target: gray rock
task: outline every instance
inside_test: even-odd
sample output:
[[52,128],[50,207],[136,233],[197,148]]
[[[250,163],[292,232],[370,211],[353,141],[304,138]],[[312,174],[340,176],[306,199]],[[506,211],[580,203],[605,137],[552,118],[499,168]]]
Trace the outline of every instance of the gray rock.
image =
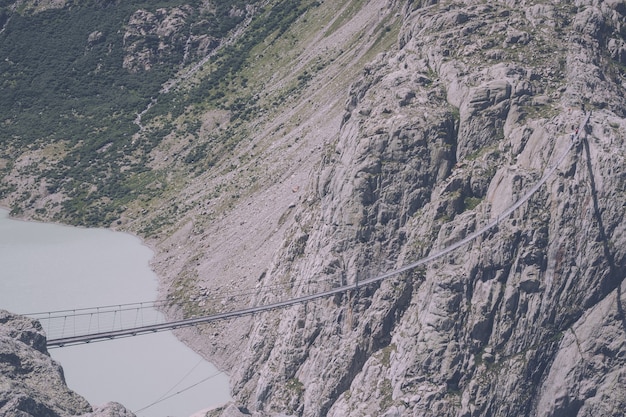
[[[243,288],[256,290],[222,300],[227,307],[257,305],[359,282],[406,265],[459,241],[496,218],[498,225],[453,253],[389,279],[336,296],[197,330],[181,330],[193,346],[231,372],[234,403],[224,415],[289,416],[566,416],[619,415],[625,406],[623,285],[626,256],[625,188],[626,106],[623,77],[625,10],[623,1],[532,2],[509,0],[495,2],[370,0],[336,19],[318,35],[291,72],[317,68],[299,101],[295,93],[284,107],[269,108],[249,125],[245,135],[223,175],[202,173],[177,197],[173,188],[166,196],[189,206],[173,219],[153,202],[136,215],[145,219],[129,226],[137,231],[161,216],[171,220],[151,241],[159,252],[153,265],[173,282],[168,294],[198,301],[215,291],[238,295]],[[34,323],[11,317],[19,326],[7,326],[1,340],[0,412],[4,415],[127,413],[113,404],[95,411],[63,385],[61,369],[45,354],[45,339]],[[188,38],[184,16],[195,11],[183,6],[135,13],[125,29],[124,67],[141,72],[165,58]],[[507,218],[501,212],[521,198],[571,144],[571,134],[592,109],[591,120],[557,170],[532,197]],[[168,151],[184,155],[179,135],[171,135],[155,156],[152,167],[182,178]],[[266,81],[267,97],[294,84],[286,71]],[[191,39],[190,59],[202,56],[215,47],[213,38]],[[203,136],[210,136],[211,125],[227,125],[228,110],[219,110],[201,123]],[[320,2],[301,20],[335,14],[338,2]],[[163,55],[155,54],[142,33],[163,38]],[[388,33],[399,27],[398,43],[383,50]],[[246,162],[240,147],[254,149],[255,168]],[[212,205],[197,209],[208,218],[193,215],[197,203],[210,200]],[[250,185],[251,172],[270,178]],[[217,198],[208,194],[229,187]]]
[[13,315],[5,311],[0,312],[0,416],[34,416],[47,415],[57,417],[82,414],[91,410],[89,404],[83,399],[68,389],[65,383],[61,367],[48,356],[45,346],[45,338],[41,325],[37,322],[26,318]]
[[0,310],[0,416],[5,417],[66,417],[73,416],[96,417],[130,417],[135,416],[119,404],[111,403],[93,410],[86,400],[69,389],[66,385],[62,368],[49,355],[46,349],[46,339],[40,323],[31,319]]
[[114,402],[110,402],[100,406],[94,407],[92,412],[79,416],[81,417],[134,417],[135,415],[120,404]]
[[[617,296],[626,269],[624,156],[626,132],[623,121],[625,104],[621,81],[602,71],[603,56],[619,60],[621,43],[603,41],[626,23],[615,2],[602,7],[583,0],[577,8],[509,1],[482,5],[460,1],[450,5],[413,2],[402,11],[404,19],[398,47],[375,60],[361,78],[354,82],[340,129],[312,178],[306,205],[296,207],[291,228],[259,285],[272,286],[289,276],[294,282],[292,296],[370,277],[401,266],[455,242],[495,218],[529,189],[568,147],[571,128],[583,120],[582,103],[594,113],[582,143],[569,154],[553,177],[526,203],[487,234],[442,259],[359,291],[261,316],[253,323],[248,345],[241,347],[242,362],[233,367],[234,397],[255,415],[293,414],[302,416],[389,415],[450,416],[514,415],[518,416],[613,415],[624,407],[624,327]],[[423,73],[427,66],[429,82],[416,82],[411,73]],[[497,63],[489,50],[499,48]]]

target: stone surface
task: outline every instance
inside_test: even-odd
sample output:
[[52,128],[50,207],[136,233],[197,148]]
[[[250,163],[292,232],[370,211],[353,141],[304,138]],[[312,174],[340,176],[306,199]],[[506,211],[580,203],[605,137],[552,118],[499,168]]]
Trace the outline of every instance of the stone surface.
[[[236,347],[242,362],[231,365],[234,398],[254,415],[342,416],[351,415],[479,416],[490,415],[542,416],[611,415],[624,408],[624,329],[620,303],[625,266],[624,104],[620,78],[612,75],[620,58],[621,3],[529,4],[514,1],[481,3],[461,2],[412,2],[407,6],[394,5],[403,19],[399,45],[376,58],[352,84],[342,119],[284,233],[284,242],[260,278],[257,289],[285,284],[287,296],[296,296],[374,276],[414,261],[467,236],[518,200],[566,150],[573,130],[591,109],[594,113],[579,142],[538,192],[494,230],[440,260],[349,294],[255,317],[246,344]],[[278,299],[286,294],[264,295],[253,299],[253,304]],[[376,2],[367,2],[363,7],[381,6]]]
[[134,415],[119,404],[111,403],[92,409],[87,401],[69,389],[66,385],[61,366],[50,357],[46,349],[46,339],[40,323],[31,319],[0,310],[0,417],[68,417],[72,416],[91,417],[133,417]]

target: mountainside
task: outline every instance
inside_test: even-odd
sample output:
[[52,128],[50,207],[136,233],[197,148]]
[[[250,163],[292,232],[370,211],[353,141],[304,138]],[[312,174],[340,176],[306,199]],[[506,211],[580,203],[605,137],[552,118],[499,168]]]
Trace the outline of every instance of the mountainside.
[[[333,297],[236,320],[179,331],[178,336],[231,374],[234,403],[223,415],[293,416],[621,416],[626,406],[626,318],[623,311],[626,262],[626,196],[625,151],[626,1],[420,1],[366,0],[310,2],[306,1],[223,2],[170,2],[154,6],[130,1],[122,14],[119,2],[87,2],[89,7],[119,9],[122,31],[85,27],[80,49],[87,58],[91,43],[118,55],[109,64],[127,80],[154,80],[135,89],[137,101],[109,114],[113,124],[95,115],[73,117],[92,121],[62,137],[43,130],[30,137],[20,119],[29,120],[15,99],[5,101],[15,114],[1,122],[14,133],[2,145],[0,202],[23,216],[104,225],[138,233],[155,248],[154,268],[160,275],[170,317],[191,316],[279,301],[373,278],[446,248],[497,218],[498,225],[453,253],[390,278]],[[0,36],[8,36],[14,20],[87,12],[78,6],[49,1],[56,8],[35,12],[3,4]],[[553,175],[510,216],[499,216],[537,183],[572,145]],[[114,141],[106,132],[113,126],[127,126]],[[4,78],[2,90],[20,84]]]

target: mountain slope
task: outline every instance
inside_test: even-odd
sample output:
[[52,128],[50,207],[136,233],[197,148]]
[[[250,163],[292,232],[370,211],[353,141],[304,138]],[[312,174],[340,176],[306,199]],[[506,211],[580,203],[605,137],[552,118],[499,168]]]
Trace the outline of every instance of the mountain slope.
[[[493,232],[438,262],[352,294],[255,318],[250,336],[231,345],[244,360],[234,366],[234,395],[247,409],[264,414],[338,415],[611,415],[624,407],[624,330],[622,315],[624,266],[624,126],[618,28],[624,23],[619,4],[597,6],[484,4],[454,2],[426,7],[396,5],[403,19],[399,45],[364,68],[364,74],[353,83],[339,127],[295,212],[283,244],[257,286],[257,303],[324,289],[389,271],[458,240],[499,214],[537,181],[545,169],[569,144],[571,134],[584,118],[583,109],[594,112],[583,138],[548,184]],[[273,286],[278,294],[266,294]]]
[[[160,93],[145,99],[140,125],[132,135],[133,151],[126,156],[142,168],[124,178],[128,190],[104,219],[113,226],[141,234],[156,250],[153,266],[162,278],[162,295],[171,300],[170,317],[188,316],[258,304],[346,285],[401,267],[457,241],[488,223],[521,197],[566,150],[577,127],[591,113],[578,142],[543,187],[495,229],[440,260],[342,296],[225,323],[179,331],[178,336],[231,373],[236,406],[255,415],[583,416],[616,414],[625,406],[623,286],[625,268],[624,71],[626,60],[623,31],[626,7],[623,1],[560,3],[533,1],[473,2],[355,0],[336,2],[250,2],[227,13],[241,18],[213,47],[185,65]],[[52,216],[53,210],[36,212],[51,197],[34,191],[40,184],[17,169],[41,160],[42,151],[17,147],[15,162],[6,162],[5,177],[15,184],[33,183],[28,199],[16,188],[7,188],[3,199],[31,216]],[[141,22],[165,21],[153,14],[131,14]],[[212,2],[188,5],[202,14]],[[58,207],[59,219],[70,215]]]

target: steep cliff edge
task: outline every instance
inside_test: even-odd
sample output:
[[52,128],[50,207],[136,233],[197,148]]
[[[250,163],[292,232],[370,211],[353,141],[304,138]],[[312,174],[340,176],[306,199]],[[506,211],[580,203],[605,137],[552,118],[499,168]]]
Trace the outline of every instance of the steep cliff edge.
[[59,364],[52,360],[46,349],[46,338],[40,324],[36,321],[0,310],[0,416],[13,417],[69,417],[73,416],[88,417],[133,417],[133,414],[117,403],[109,403],[93,409],[85,399],[68,389],[65,383],[62,369]]
[[[394,6],[403,20],[399,44],[366,66],[352,86],[343,116],[303,196],[290,215],[284,241],[257,285],[257,303],[326,289],[394,269],[456,241],[497,216],[540,178],[545,168],[566,149],[585,112],[594,112],[581,140],[547,184],[494,231],[438,261],[354,293],[255,317],[249,336],[228,347],[242,360],[232,365],[235,399],[252,414],[321,416],[368,415],[470,416],[501,415],[532,416],[613,415],[626,406],[624,299],[625,239],[624,107],[622,76],[624,2],[589,2],[564,3],[508,2],[415,2]],[[270,287],[281,287],[281,294],[266,294]]]

